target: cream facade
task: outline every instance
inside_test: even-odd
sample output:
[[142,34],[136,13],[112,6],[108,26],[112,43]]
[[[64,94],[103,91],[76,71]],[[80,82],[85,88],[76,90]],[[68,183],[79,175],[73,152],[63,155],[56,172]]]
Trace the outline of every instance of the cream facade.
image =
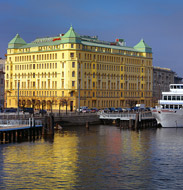
[[43,107],[47,109],[54,108],[52,109],[66,108],[67,103],[68,109],[72,110],[77,109],[80,101],[80,106],[84,106],[100,108],[111,107],[129,107],[136,103],[142,103],[152,107],[152,82],[153,78],[152,55],[152,49],[142,39],[135,47],[127,47],[123,39],[118,39],[114,42],[110,42],[100,41],[97,37],[83,36],[78,35],[71,26],[68,32],[55,37],[44,38],[40,38],[30,43],[26,43],[18,34],[8,43],[7,58],[5,69],[5,83],[7,94],[7,107],[17,107],[18,103],[18,91],[19,93],[19,106],[24,106],[29,107],[33,106],[37,108]]

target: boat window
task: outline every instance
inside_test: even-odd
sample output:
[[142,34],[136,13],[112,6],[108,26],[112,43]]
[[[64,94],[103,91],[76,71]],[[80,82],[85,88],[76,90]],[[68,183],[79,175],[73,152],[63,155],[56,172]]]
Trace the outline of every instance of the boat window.
[[177,89],[180,89],[180,86],[177,86]]
[[170,105],[170,109],[173,109],[173,105]]
[[176,100],[174,95],[173,97],[172,95],[172,100]]
[[181,86],[181,89],[183,89],[183,86]]
[[163,110],[165,107],[165,105],[162,105]]
[[176,89],[176,86],[174,86],[174,89]]
[[167,96],[164,96],[164,100],[167,100]]
[[168,100],[171,100],[171,96],[168,96]]
[[178,109],[178,105],[174,105],[174,109]]
[[166,108],[169,109],[169,105],[166,105]]
[[173,86],[171,84],[170,89],[173,89]]
[[183,100],[183,96],[181,96],[181,100]]
[[183,108],[182,107],[182,105],[179,105],[179,109]]
[[177,96],[177,100],[180,100],[180,96]]

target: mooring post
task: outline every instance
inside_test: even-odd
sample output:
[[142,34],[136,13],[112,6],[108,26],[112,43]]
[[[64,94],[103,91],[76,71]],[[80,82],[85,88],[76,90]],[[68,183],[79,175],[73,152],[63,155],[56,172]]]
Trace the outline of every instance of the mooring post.
[[29,118],[29,126],[32,127],[32,118]]
[[90,123],[86,122],[86,128],[89,129],[89,124]]
[[54,133],[54,116],[52,115],[48,116],[45,116],[45,119],[43,125],[43,129],[42,132],[43,130],[43,135],[53,135]]
[[135,125],[135,129],[139,128],[138,127],[139,117],[139,113],[136,113]]
[[131,130],[132,126],[132,119],[129,119],[129,127]]

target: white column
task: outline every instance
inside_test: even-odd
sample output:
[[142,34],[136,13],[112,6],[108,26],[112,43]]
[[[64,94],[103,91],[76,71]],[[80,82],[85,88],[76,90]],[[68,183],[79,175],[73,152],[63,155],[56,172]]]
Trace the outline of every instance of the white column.
[[27,82],[28,78],[27,80],[27,74],[26,76],[26,90],[28,87],[28,80]]
[[87,90],[88,88],[88,74],[87,76]]
[[37,82],[38,84],[38,79],[36,79],[36,90],[38,87]]
[[51,73],[50,83],[50,87],[52,90],[52,75]]
[[40,77],[40,85],[39,85],[41,90],[41,88],[43,88],[41,85],[41,81],[42,83],[41,78],[41,74]]

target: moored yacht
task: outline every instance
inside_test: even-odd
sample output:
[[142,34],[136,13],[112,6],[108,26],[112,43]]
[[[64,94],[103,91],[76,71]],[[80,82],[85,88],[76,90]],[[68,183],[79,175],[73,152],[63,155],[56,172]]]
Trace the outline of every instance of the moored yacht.
[[162,92],[162,98],[163,99],[159,100],[159,106],[158,106],[154,109],[152,109],[152,114],[155,118],[159,124],[161,124],[162,127],[183,127],[183,84],[170,84],[170,91],[168,92]]

